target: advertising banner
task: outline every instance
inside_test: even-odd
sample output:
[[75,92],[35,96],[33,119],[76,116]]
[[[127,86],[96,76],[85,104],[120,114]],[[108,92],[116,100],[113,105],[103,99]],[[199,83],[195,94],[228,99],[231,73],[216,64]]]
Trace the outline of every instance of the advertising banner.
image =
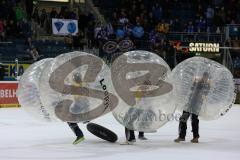
[[[16,75],[16,64],[12,63],[14,64],[8,63],[10,64],[2,64],[4,67],[4,79],[5,81],[9,81],[16,80],[15,77],[16,77],[15,73]],[[24,72],[30,65],[31,64],[18,64],[18,76],[21,76]]]
[[200,56],[208,58],[215,58],[220,57],[221,54],[220,47],[221,44],[219,43],[199,42],[188,42],[174,41],[169,42],[172,43],[177,52],[177,53],[181,53],[186,54],[192,56]]
[[16,91],[18,86],[18,82],[16,81],[0,81],[0,108],[9,107],[19,107],[19,103],[17,98],[16,95]]
[[78,22],[77,20],[69,19],[59,19],[53,18],[52,21],[52,30],[54,35],[63,35],[61,36],[68,35],[76,35],[78,32]]

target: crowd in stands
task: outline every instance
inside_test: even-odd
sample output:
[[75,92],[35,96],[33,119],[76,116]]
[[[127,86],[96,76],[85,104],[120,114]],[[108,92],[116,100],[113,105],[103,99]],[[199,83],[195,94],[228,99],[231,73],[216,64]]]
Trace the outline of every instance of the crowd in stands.
[[166,52],[173,47],[169,42],[167,34],[175,32],[184,32],[188,35],[195,33],[214,33],[218,34],[224,32],[223,27],[227,24],[240,24],[240,1],[236,0],[212,0],[208,1],[194,0],[144,0],[93,0],[97,6],[101,7],[107,23],[106,25],[96,22],[93,14],[89,11],[88,13],[84,12],[72,10],[67,7],[53,8],[50,10],[40,9],[36,6],[34,7],[27,3],[28,0],[23,1],[17,0],[2,0],[0,3],[0,41],[7,41],[16,38],[24,38],[26,42],[25,45],[25,51],[32,56],[38,51],[38,47],[33,39],[34,29],[34,24],[43,29],[47,34],[51,35],[52,31],[51,22],[51,18],[78,19],[79,33],[75,36],[68,35],[64,38],[65,44],[68,49],[78,49],[82,50],[86,44],[91,48],[95,47],[101,49],[105,42],[112,40],[116,41],[120,41],[124,39],[128,39],[134,42],[136,49],[140,49],[151,50],[156,52],[163,57],[167,57]]
[[[113,39],[119,41],[123,39],[131,39],[138,49],[149,49],[160,53],[161,56],[165,57],[168,49],[172,47],[171,46],[166,35],[170,32],[184,32],[188,35],[191,35],[195,33],[210,33],[219,34],[224,32],[224,27],[228,24],[240,24],[240,1],[236,0],[214,0],[206,1],[196,0],[194,1],[188,0],[114,0],[110,2],[107,0],[95,0],[94,3],[100,7],[108,22],[106,26],[97,25],[95,29],[95,37],[98,45],[104,44],[107,41]],[[148,48],[144,48],[141,44],[145,44]]]
[[[150,33],[155,32],[159,33],[178,32],[184,32],[189,33],[200,32],[223,33],[223,27],[227,24],[240,24],[240,1],[234,0],[220,0],[202,1],[198,0],[194,1],[186,0],[161,0],[154,0],[150,1],[146,0],[123,0],[118,3],[114,1],[117,6],[110,9],[109,13],[114,12],[111,14],[107,14],[109,23],[105,30],[106,34],[109,35],[115,34],[117,38],[127,37],[131,35],[137,38],[143,38],[145,34],[143,33]],[[104,7],[104,0],[99,3]],[[105,1],[107,3],[109,1]]]
[[[40,46],[36,45],[40,43],[35,43],[34,34],[38,30],[41,34],[46,33],[46,35],[52,35],[51,19],[53,18],[74,19],[78,20],[79,33],[74,37],[70,35],[64,38],[65,42],[64,46],[65,46],[69,49],[83,49],[83,40],[86,34],[90,39],[94,39],[94,32],[95,20],[93,15],[91,12],[87,13],[79,11],[79,13],[77,13],[64,6],[60,8],[53,8],[49,11],[45,9],[39,9],[37,5],[33,7],[29,3],[30,0],[20,1],[22,0],[2,0],[0,3],[0,43],[4,44],[9,42],[13,42],[18,39],[24,42],[24,51],[31,58],[35,61],[39,59],[38,51],[40,50]],[[52,43],[53,44],[59,44],[56,42]]]
[[0,2],[0,41],[6,41],[10,39],[18,37],[21,38],[29,36],[31,36],[31,25],[29,20],[31,17],[32,10],[28,8],[32,8],[26,0],[26,3],[20,3],[20,0],[3,0],[1,1]]
[[74,19],[78,20],[78,25],[80,32],[84,32],[86,28],[90,25],[90,23],[94,21],[94,17],[92,13],[90,12],[86,14],[80,10],[78,14],[72,10],[65,6],[64,6],[59,9],[53,7],[51,10],[52,11],[47,12],[46,9],[41,9],[40,12],[38,7],[35,7],[33,13],[32,17],[34,21],[35,22],[43,28],[45,28],[49,34],[50,32],[51,34],[51,20],[52,18],[69,19]]
[[[150,0],[152,1],[144,0],[123,0],[118,3],[115,3],[116,0],[113,3],[117,4],[116,8],[112,7],[109,12],[113,12],[112,14],[108,14],[110,21],[115,29],[120,25],[141,25],[147,33],[153,29],[159,32],[165,33],[170,31],[175,32],[189,32],[187,33],[196,32],[222,32],[221,28],[227,24],[240,24],[240,1],[236,0],[212,0],[208,1],[194,0],[195,1],[187,0]],[[108,4],[108,0],[104,0],[100,3],[104,6],[104,1]]]

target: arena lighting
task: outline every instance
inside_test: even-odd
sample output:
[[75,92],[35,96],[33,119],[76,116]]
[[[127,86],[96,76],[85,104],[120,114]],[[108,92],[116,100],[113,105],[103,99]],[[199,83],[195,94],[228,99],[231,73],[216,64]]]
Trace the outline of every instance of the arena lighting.
[[55,2],[69,2],[69,0],[40,0],[38,1],[42,1]]

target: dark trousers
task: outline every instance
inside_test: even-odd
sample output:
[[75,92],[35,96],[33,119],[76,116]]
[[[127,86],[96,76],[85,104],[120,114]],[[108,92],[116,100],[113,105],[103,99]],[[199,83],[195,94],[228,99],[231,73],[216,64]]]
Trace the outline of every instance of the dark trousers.
[[199,122],[198,115],[189,113],[190,112],[183,111],[183,113],[179,120],[180,120],[179,127],[179,137],[184,139],[186,135],[187,125],[187,121],[189,118],[191,114],[191,119],[192,123],[191,121],[193,136],[195,138],[199,138]]
[[77,124],[78,123],[73,123],[67,122],[67,123],[77,137],[83,137],[83,133]]
[[[127,140],[130,141],[134,139],[135,139],[135,135],[133,130],[128,130],[130,129],[125,128],[125,135]],[[139,136],[141,137],[142,136],[143,137],[144,136],[144,132],[139,132]]]

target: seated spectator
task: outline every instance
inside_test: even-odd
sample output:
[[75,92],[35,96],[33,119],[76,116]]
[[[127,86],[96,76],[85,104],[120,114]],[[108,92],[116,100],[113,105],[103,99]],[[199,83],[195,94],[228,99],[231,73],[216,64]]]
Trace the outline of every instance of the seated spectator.
[[123,14],[119,19],[119,23],[123,25],[129,22],[128,17],[127,19],[125,14]]
[[79,31],[76,36],[73,36],[73,45],[74,49],[81,50],[85,49],[84,48],[84,44],[83,41],[84,37],[84,33],[80,31]]
[[209,5],[207,9],[206,8],[206,12],[207,24],[210,26],[212,26],[212,24],[214,16],[214,9]]
[[[28,37],[25,42],[25,49],[28,50],[32,49],[34,47],[34,43],[32,42],[32,38],[30,37]],[[29,52],[30,52],[30,51],[29,50]]]
[[116,36],[117,40],[123,39],[125,36],[125,32],[121,26],[119,26],[116,31]]
[[40,24],[40,19],[38,7],[35,7],[35,8],[32,15],[33,21],[37,23],[38,24]]
[[204,16],[204,13],[203,8],[201,4],[198,4],[198,6],[196,14],[196,19],[198,19],[202,16]]
[[55,8],[56,7],[53,7],[50,13],[50,18],[58,18],[58,14]]
[[30,22],[28,22],[25,18],[23,21],[19,22],[19,26],[16,26],[20,28],[19,29],[22,34],[22,36],[27,37],[31,37],[32,32],[31,31],[31,27]]
[[155,30],[160,33],[163,33],[164,29],[164,24],[160,22],[161,23],[158,23]]
[[215,25],[220,26],[221,26],[225,25],[226,21],[226,12],[224,7],[220,7],[222,8],[216,13],[215,20]]
[[0,18],[6,18],[6,15],[8,15],[8,8],[5,0],[1,0],[0,3]]
[[133,30],[133,26],[130,24],[128,23],[123,26],[123,30],[125,35],[125,37],[129,37],[129,39],[132,35]]
[[65,19],[70,19],[70,16],[69,18],[70,14],[70,11],[68,7],[65,7],[64,18]]
[[162,40],[157,40],[154,44],[153,48],[152,49],[153,51],[165,60],[166,58],[166,46],[165,48],[166,44],[164,40],[165,39],[160,39]]
[[4,22],[1,18],[0,21],[0,41],[3,41],[5,38],[5,33]]
[[7,25],[6,28],[6,32],[7,36],[12,38],[12,37],[16,36],[17,27],[13,20],[10,20]]
[[99,21],[98,24],[97,23],[94,29],[94,38],[97,39],[97,36],[100,31],[102,28],[101,23]]
[[114,34],[114,30],[112,25],[109,21],[109,23],[107,23],[105,28],[106,28],[107,35],[108,37],[112,37]]
[[46,9],[42,9],[40,16],[40,25],[42,28],[45,27],[45,23],[47,19],[47,14]]
[[88,11],[90,12],[87,14],[87,21],[88,23],[92,21],[95,21],[96,19],[93,12],[92,11]]
[[23,31],[23,27],[22,22],[17,22],[16,25],[16,37],[21,38],[25,38]]
[[77,19],[77,16],[75,12],[71,10],[69,10],[68,15],[68,19]]
[[112,22],[114,28],[116,28],[117,23],[118,25],[119,20],[117,12],[113,12],[112,17],[110,17],[110,21]]
[[216,32],[218,34],[222,33],[221,32],[220,27],[217,27]]
[[102,26],[98,33],[97,32],[96,38],[99,42],[103,43],[104,41],[108,40],[107,32],[105,27]]
[[[33,1],[31,0],[25,0],[25,6],[24,6],[26,13],[28,21],[29,20],[31,20],[33,11]],[[17,0],[11,0],[12,2]]]
[[188,33],[193,33],[194,31],[194,26],[192,21],[189,21],[187,26],[186,31]]
[[182,31],[182,27],[180,22],[178,18],[176,18],[173,22],[171,26],[171,31],[177,32],[181,32]]
[[146,17],[147,22],[146,25],[146,29],[150,31],[155,28],[156,22],[156,21],[153,17],[153,16],[152,12],[149,12],[148,15],[147,19]]
[[197,20],[196,21],[197,31],[200,32],[206,32],[206,21],[201,15],[200,18]]
[[66,7],[62,6],[59,13],[58,17],[62,19],[64,19],[66,14]]
[[16,16],[16,20],[18,21],[22,21],[22,20],[27,18],[26,15],[26,13],[22,7],[18,4],[15,9]]
[[168,33],[169,29],[169,24],[167,23],[163,20],[159,23],[158,24],[156,27],[156,31],[160,33]]
[[34,61],[36,61],[40,60],[42,56],[40,55],[39,54],[36,48],[34,47],[33,47],[30,52],[30,54]]
[[139,22],[135,27],[134,25],[132,32],[134,37],[139,39],[143,37],[144,35],[144,29],[140,24]]
[[153,16],[155,20],[155,21],[159,22],[161,20],[162,16],[162,8],[157,2],[155,6],[153,6],[152,11]]

